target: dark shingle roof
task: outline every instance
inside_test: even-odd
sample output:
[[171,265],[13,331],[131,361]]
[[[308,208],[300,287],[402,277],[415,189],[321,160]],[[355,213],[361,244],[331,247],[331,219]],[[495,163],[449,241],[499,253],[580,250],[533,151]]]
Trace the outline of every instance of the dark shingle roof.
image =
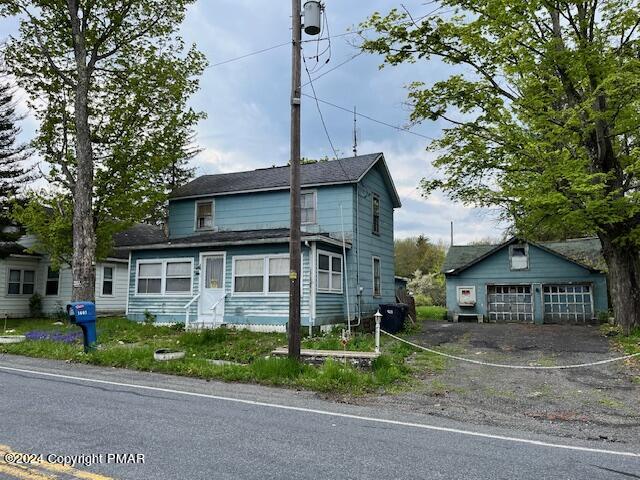
[[[200,245],[204,246],[219,245],[227,245],[241,243],[251,244],[256,243],[268,243],[272,241],[275,243],[285,241],[289,238],[290,233],[288,228],[279,228],[277,229],[269,229],[234,231],[227,231],[211,232],[188,236],[168,239],[164,239],[160,242],[150,242],[137,245],[137,249],[142,249],[153,246],[152,248],[175,248],[183,246]],[[310,237],[322,237],[329,241],[336,242],[328,233],[302,233],[302,239]],[[136,248],[135,245],[130,248]]]
[[[600,241],[595,238],[570,239],[565,241],[530,243],[543,249],[593,270],[606,271],[606,266],[601,251]],[[453,246],[448,250],[442,270],[444,273],[460,271],[466,268],[519,239],[513,238],[501,245],[475,245]]]
[[117,233],[113,236],[114,246],[116,249],[123,247],[141,244],[158,243],[166,240],[162,226],[146,224],[137,224],[124,231]]
[[[283,166],[233,173],[201,176],[187,184],[174,190],[169,197],[174,199],[178,198],[261,190],[282,189],[289,187],[290,173],[290,166]],[[338,183],[351,183],[355,182],[372,167],[375,162],[381,157],[381,152],[336,160],[301,165],[301,185],[305,186]]]
[[495,245],[455,245],[450,247],[445,258],[442,270],[444,272],[457,269],[467,265],[486,254],[495,248]]
[[0,259],[5,258],[11,255],[23,255],[40,256],[37,254],[28,252],[25,247],[16,242],[0,242]]

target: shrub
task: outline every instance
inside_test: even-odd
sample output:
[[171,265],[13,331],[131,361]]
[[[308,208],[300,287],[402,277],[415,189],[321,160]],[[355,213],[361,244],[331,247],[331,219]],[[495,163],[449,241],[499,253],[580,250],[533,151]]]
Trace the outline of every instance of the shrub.
[[152,325],[154,324],[156,320],[156,316],[150,312],[146,309],[145,308],[144,315],[144,323],[147,325]]
[[34,293],[29,300],[29,305],[30,315],[35,318],[42,317],[42,298],[40,294]]

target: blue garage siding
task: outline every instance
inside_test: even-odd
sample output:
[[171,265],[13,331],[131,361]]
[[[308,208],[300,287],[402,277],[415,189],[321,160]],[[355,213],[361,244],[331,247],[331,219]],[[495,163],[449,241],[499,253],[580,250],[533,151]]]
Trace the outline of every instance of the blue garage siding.
[[[545,284],[572,284],[587,283],[593,285],[593,298],[595,314],[608,310],[607,284],[606,275],[601,273],[594,273],[574,263],[568,261],[530,244],[529,249],[529,270],[511,271],[509,267],[509,247],[507,246],[473,266],[457,275],[447,275],[446,284],[447,307],[451,318],[455,314],[481,314],[487,316],[487,285],[533,285],[534,315],[536,322],[541,323],[543,312],[541,294],[541,287]],[[457,302],[457,286],[476,286],[477,303],[475,307],[458,307]]]

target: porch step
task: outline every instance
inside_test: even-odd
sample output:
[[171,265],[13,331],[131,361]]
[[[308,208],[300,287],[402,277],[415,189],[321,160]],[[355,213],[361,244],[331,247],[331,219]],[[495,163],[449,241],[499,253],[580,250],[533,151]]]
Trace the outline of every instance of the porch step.
[[[359,366],[370,366],[372,361],[379,357],[380,353],[369,352],[334,350],[301,349],[301,356],[303,361],[310,363],[322,363],[325,359],[330,358],[348,361],[353,364]],[[288,356],[288,347],[280,347],[272,351],[272,355],[277,356]]]

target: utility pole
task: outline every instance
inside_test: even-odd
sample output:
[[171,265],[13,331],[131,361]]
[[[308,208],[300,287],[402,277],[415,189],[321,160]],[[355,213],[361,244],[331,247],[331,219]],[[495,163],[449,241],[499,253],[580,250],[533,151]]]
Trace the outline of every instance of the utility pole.
[[301,80],[301,40],[302,32],[300,0],[292,0],[292,77],[291,100],[291,142],[290,165],[290,242],[289,251],[290,265],[288,343],[288,357],[295,360],[300,360],[301,326],[301,316],[300,305],[301,291],[300,287],[301,269],[301,254],[300,167],[300,142]]

